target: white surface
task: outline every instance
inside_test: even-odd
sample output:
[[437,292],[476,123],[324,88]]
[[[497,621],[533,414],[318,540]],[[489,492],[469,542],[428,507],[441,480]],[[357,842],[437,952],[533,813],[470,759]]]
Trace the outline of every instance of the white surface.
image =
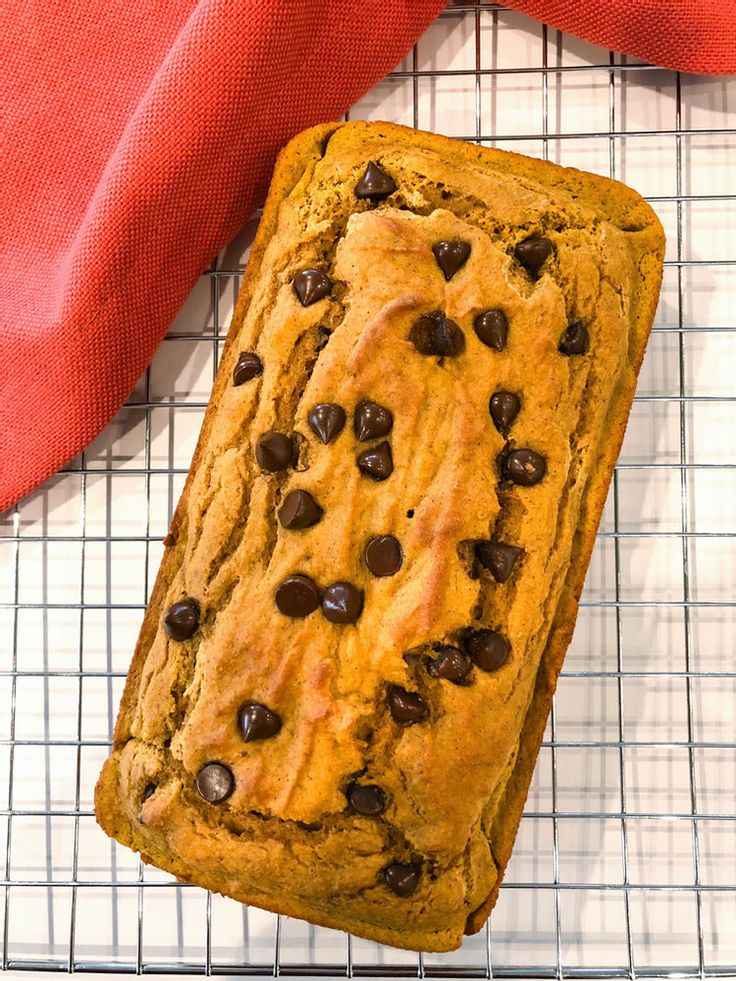
[[[736,132],[736,81],[681,77],[667,71],[633,67],[618,56],[609,72],[609,53],[543,28],[528,18],[488,7],[449,10],[425,35],[400,69],[424,74],[388,77],[352,109],[351,117],[384,118],[471,139],[497,136],[496,145],[622,178],[654,201],[669,238],[663,295],[616,479],[587,581],[583,607],[556,700],[554,738],[550,728],[490,934],[493,973],[519,967],[534,975],[597,970],[736,970],[736,687],[734,582],[736,578],[736,330]],[[6,961],[120,966],[184,964],[201,973],[207,965],[207,893],[180,887],[101,835],[92,818],[92,786],[102,762],[136,633],[207,401],[219,345],[229,323],[251,226],[217,261],[216,271],[201,277],[129,403],[87,451],[0,521],[0,712],[0,787],[13,765],[13,794],[0,804],[0,864],[6,852]],[[282,918],[277,942],[277,917],[213,896],[209,950],[212,966],[261,965],[264,973],[312,965],[345,975],[349,942],[340,934]],[[349,948],[355,970],[488,970],[487,934],[481,933],[453,955],[423,958],[355,940]]]

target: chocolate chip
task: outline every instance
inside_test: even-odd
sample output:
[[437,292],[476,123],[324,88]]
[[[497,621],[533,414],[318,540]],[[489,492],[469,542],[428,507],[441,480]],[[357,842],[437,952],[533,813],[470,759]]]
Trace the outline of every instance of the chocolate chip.
[[164,617],[164,628],[169,637],[176,641],[185,641],[192,637],[199,625],[200,609],[198,602],[194,599],[189,598],[174,603],[168,610]]
[[237,362],[233,371],[233,384],[237,387],[250,380],[263,372],[263,365],[260,358],[254,353],[250,352],[241,352]]
[[322,610],[324,615],[329,621],[339,624],[347,624],[354,623],[360,615],[363,605],[363,591],[348,582],[341,581],[332,584],[325,589],[322,598]]
[[442,240],[431,247],[437,263],[444,275],[446,281],[450,281],[459,270],[467,261],[470,255],[471,247],[469,243],[458,240]]
[[368,542],[365,549],[365,561],[368,568],[373,575],[379,577],[386,577],[394,575],[401,567],[403,559],[402,549],[398,540],[393,535],[373,536]]
[[522,486],[532,486],[540,482],[546,474],[546,463],[545,458],[535,451],[527,448],[510,451],[504,457],[502,467],[502,477]]
[[205,800],[211,803],[221,803],[229,797],[234,787],[234,778],[231,770],[226,766],[217,762],[210,762],[201,768],[196,778],[196,786],[199,793]]
[[385,810],[387,803],[386,796],[382,788],[376,785],[362,785],[354,783],[348,788],[347,797],[350,805],[355,812],[364,816],[378,816]]
[[474,330],[480,341],[487,346],[501,352],[506,346],[509,326],[505,313],[500,309],[489,309],[478,314],[474,319]]
[[589,337],[587,328],[582,322],[578,321],[569,325],[566,330],[560,342],[558,349],[561,353],[568,356],[585,354],[588,350],[589,344]]
[[374,401],[361,401],[356,408],[354,418],[354,430],[356,437],[359,441],[368,441],[388,435],[392,428],[393,422],[392,412]]
[[245,702],[239,710],[239,724],[242,737],[245,742],[249,742],[273,737],[280,731],[282,723],[279,715],[262,703],[256,702]]
[[279,521],[284,528],[291,529],[306,529],[318,523],[323,515],[323,511],[311,494],[303,490],[294,490],[287,494],[278,513]]
[[395,862],[384,868],[384,878],[387,885],[396,895],[402,898],[407,898],[416,890],[420,877],[420,868],[414,864],[407,864]]
[[547,238],[539,236],[531,236],[518,244],[515,249],[515,255],[517,259],[532,275],[536,276],[544,263],[554,250],[553,243]]
[[500,542],[486,541],[478,541],[475,546],[475,556],[482,566],[490,571],[494,579],[500,583],[506,582],[510,576],[516,562],[523,552],[522,548]]
[[415,692],[408,691],[400,686],[390,686],[388,693],[388,701],[389,709],[394,720],[398,723],[404,725],[409,725],[417,723],[427,718],[429,714],[429,709],[423,698]]
[[263,434],[258,441],[255,452],[256,460],[263,470],[269,472],[275,472],[286,468],[293,461],[295,450],[293,440],[287,435],[274,431],[270,431]]
[[306,307],[323,298],[329,294],[332,284],[326,274],[321,270],[314,268],[305,268],[296,273],[292,281],[293,288],[302,306]]
[[320,595],[318,587],[308,576],[296,574],[286,578],[278,587],[275,593],[275,602],[280,612],[287,616],[297,618],[306,617],[317,609],[320,603]]
[[489,629],[481,629],[468,632],[465,638],[464,645],[473,662],[483,671],[492,672],[503,666],[508,659],[510,652],[510,646],[506,638],[497,632]]
[[386,440],[360,454],[357,459],[358,466],[362,473],[376,481],[382,481],[388,478],[393,471],[393,462],[390,444]]
[[345,425],[346,415],[342,407],[333,403],[321,403],[314,406],[308,414],[308,422],[313,431],[324,444],[330,443],[341,431]]
[[409,339],[419,353],[428,356],[456,356],[464,350],[465,344],[465,338],[463,332],[455,322],[447,318],[441,311],[437,310],[423,315],[416,320],[409,331]]
[[147,801],[155,792],[158,786],[154,783],[149,783],[143,791],[141,798],[142,802]]
[[496,428],[502,435],[506,434],[520,411],[521,403],[519,398],[516,394],[504,391],[493,393],[489,403],[489,408],[490,414]]
[[365,171],[355,188],[356,197],[360,199],[369,199],[373,201],[379,201],[387,197],[396,190],[396,184],[392,177],[383,170],[374,162],[370,160]]
[[432,677],[438,679],[444,679],[456,683],[464,681],[472,669],[472,664],[469,658],[458,648],[448,645],[441,645],[435,648],[436,656],[432,659],[428,660],[426,664],[427,673]]

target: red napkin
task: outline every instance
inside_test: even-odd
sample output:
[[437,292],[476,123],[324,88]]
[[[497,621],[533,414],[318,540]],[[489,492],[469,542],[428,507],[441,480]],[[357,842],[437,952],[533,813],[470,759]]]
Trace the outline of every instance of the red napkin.
[[[360,95],[392,68],[445,4],[441,0],[87,0],[0,1],[0,512],[45,479],[95,436],[123,403],[198,275],[262,199],[277,149],[306,125],[337,117]],[[698,72],[736,71],[736,0],[512,0],[513,5],[561,28],[663,64]]]
[[445,4],[445,0],[95,0],[0,1],[0,483],[0,512],[64,464],[101,430],[125,400],[199,274],[262,200],[277,150],[297,131],[313,123],[336,118],[394,66]]
[[580,37],[611,50],[632,54],[650,63],[681,71],[711,75],[736,73],[736,0],[504,0],[506,5],[541,20],[555,28]]

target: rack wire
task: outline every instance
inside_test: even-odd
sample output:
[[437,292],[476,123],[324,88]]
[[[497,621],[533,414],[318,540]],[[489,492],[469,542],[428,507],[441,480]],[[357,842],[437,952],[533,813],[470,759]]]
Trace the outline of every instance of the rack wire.
[[736,427],[733,367],[736,362],[736,183],[734,167],[736,82],[682,76],[592,47],[483,0],[450,5],[401,65],[350,111],[352,117],[385,118],[606,173],[636,186],[659,211],[669,238],[662,301],[590,569],[576,636],[567,658],[511,865],[491,925],[452,955],[413,955],[256,910],[175,882],[104,837],[94,824],[91,789],[108,748],[127,663],[203,414],[257,216],[203,275],[123,411],[87,450],[0,520],[0,632],[12,642],[0,651],[0,772],[9,789],[0,810],[0,897],[3,969],[70,972],[243,974],[251,977],[712,978],[736,974],[736,691],[735,645]]

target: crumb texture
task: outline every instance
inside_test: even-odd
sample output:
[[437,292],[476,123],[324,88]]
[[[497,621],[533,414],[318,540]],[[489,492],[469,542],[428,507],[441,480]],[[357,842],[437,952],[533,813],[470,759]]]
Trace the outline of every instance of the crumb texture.
[[[384,124],[356,123],[307,131],[287,149],[279,166],[192,468],[131,669],[112,751],[97,788],[97,816],[107,832],[181,878],[255,904],[403,947],[450,950],[483,921],[495,897],[510,851],[627,415],[659,288],[664,237],[656,217],[636,194],[613,181]],[[308,577],[324,605],[301,617],[281,612],[311,597],[280,585],[294,575]],[[182,640],[189,623],[165,627],[167,610],[195,599],[196,629]],[[259,442],[273,431],[288,437],[285,466],[269,470],[282,444]],[[320,432],[309,413],[325,402],[345,411],[322,410]],[[366,545],[379,535],[397,540],[376,545],[367,563]],[[322,275],[294,277],[307,268]]]

